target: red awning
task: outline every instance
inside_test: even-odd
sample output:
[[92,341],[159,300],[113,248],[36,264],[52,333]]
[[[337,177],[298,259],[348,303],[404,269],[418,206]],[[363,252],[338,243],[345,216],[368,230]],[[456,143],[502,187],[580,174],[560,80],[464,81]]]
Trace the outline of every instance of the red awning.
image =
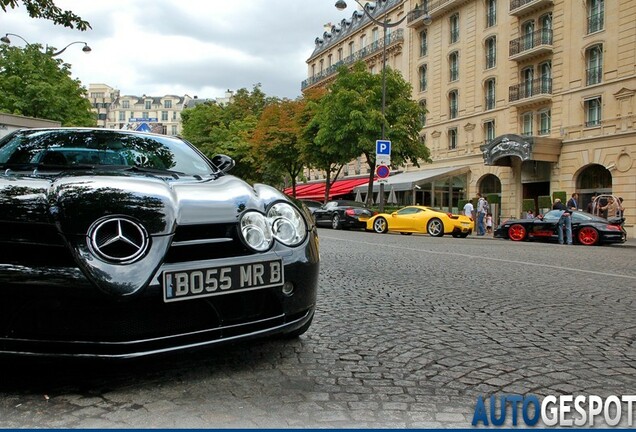
[[[340,196],[352,193],[353,189],[357,186],[368,183],[369,179],[367,178],[358,178],[356,179],[348,179],[338,180],[331,185],[329,196],[330,199]],[[323,200],[325,196],[325,185],[324,181],[319,183],[301,184],[296,186],[296,198],[303,199],[314,199]],[[292,188],[285,188],[284,192],[288,195],[292,196]]]

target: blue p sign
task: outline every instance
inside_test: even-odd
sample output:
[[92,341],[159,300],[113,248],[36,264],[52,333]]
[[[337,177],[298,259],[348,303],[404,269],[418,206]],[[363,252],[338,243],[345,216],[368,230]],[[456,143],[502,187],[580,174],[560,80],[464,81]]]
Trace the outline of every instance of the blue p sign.
[[387,140],[376,140],[376,155],[385,155],[390,156],[391,154],[391,141]]

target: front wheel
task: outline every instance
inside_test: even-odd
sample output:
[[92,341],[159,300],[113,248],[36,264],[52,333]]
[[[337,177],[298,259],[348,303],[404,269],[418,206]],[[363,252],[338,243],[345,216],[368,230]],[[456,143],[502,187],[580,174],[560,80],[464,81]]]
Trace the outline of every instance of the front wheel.
[[427,225],[427,231],[430,236],[436,237],[440,237],[444,235],[444,229],[443,224],[441,220],[437,218],[434,218],[429,221]]
[[509,238],[514,241],[521,241],[525,239],[527,232],[524,226],[519,224],[514,224],[509,228],[508,233]]
[[599,239],[599,235],[598,231],[594,228],[590,227],[582,227],[579,231],[578,235],[578,239],[580,243],[584,245],[589,246],[597,244]]
[[374,221],[373,226],[373,228],[376,233],[378,233],[382,234],[387,232],[388,230],[388,224],[385,218],[381,217],[379,217]]
[[340,217],[338,214],[334,214],[332,218],[332,228],[335,230],[337,230],[341,228],[341,222]]

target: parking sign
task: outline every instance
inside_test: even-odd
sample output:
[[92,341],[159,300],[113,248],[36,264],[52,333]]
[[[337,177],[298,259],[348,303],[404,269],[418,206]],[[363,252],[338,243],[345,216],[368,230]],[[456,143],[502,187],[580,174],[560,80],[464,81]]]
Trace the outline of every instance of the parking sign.
[[376,155],[385,155],[390,156],[391,154],[391,141],[387,140],[376,140]]

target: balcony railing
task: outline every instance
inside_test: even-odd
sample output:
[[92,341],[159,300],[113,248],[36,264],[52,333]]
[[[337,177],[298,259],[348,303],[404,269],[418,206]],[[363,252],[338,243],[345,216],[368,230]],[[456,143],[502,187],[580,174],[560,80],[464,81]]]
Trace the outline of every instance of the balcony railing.
[[510,6],[509,13],[512,15],[521,15],[526,14],[544,7],[548,5],[553,4],[553,0],[510,0]]
[[436,1],[423,1],[421,5],[413,9],[408,13],[407,20],[407,26],[414,28],[419,27],[424,25],[422,18],[427,12],[433,19],[445,13],[450,10],[470,1],[471,0],[438,0]]
[[525,35],[509,42],[509,56],[514,57],[522,53],[530,51],[542,46],[551,47],[553,42],[553,33],[551,29],[541,29],[530,33],[532,34]]
[[598,12],[600,13],[593,14],[589,16],[588,17],[588,34],[593,33],[599,31],[603,29],[604,21],[604,12]]
[[540,95],[552,95],[552,78],[539,78],[533,80],[515,85],[509,88],[509,102],[513,102],[534,97]]
[[594,67],[586,70],[586,85],[591,85],[598,84],[601,82],[602,76],[602,67]]
[[[380,52],[384,48],[384,44],[383,40],[379,40],[366,46],[360,50],[327,68],[321,72],[303,81],[301,85],[301,91],[335,74],[340,66],[345,65],[350,65],[360,60],[362,60],[376,53]],[[399,29],[387,35],[387,47],[399,42],[404,42],[404,29]]]

